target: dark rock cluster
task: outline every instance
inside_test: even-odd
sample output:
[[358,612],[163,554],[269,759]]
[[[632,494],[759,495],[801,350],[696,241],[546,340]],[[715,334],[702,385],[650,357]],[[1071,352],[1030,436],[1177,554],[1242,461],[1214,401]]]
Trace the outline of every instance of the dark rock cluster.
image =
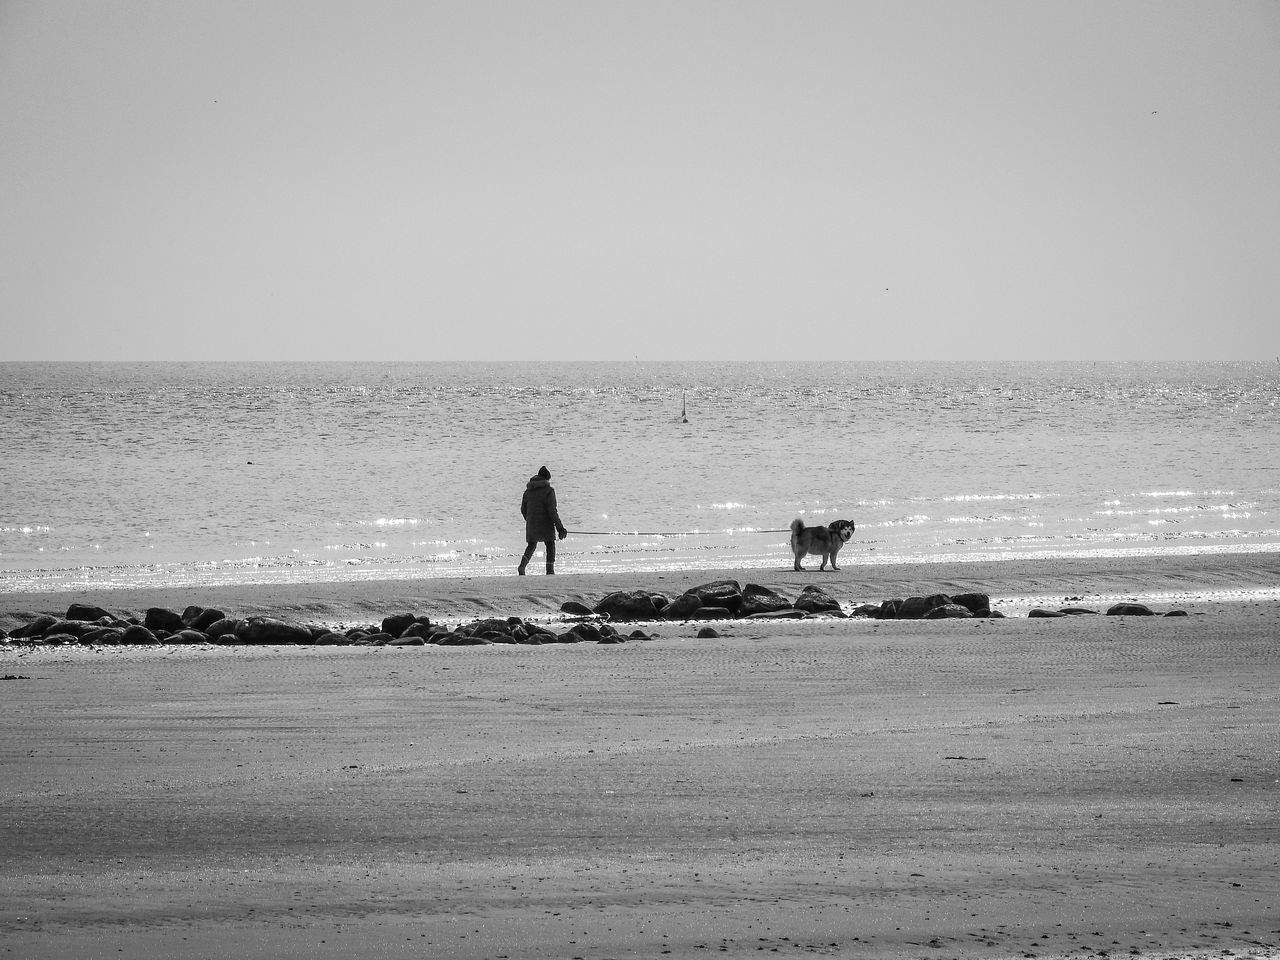
[[733,580],[720,580],[696,586],[675,597],[665,593],[642,590],[621,591],[609,594],[592,607],[572,601],[562,606],[564,612],[584,614],[592,613],[618,621],[756,619],[793,619],[816,615],[845,616],[840,603],[819,586],[806,586],[793,601],[766,587],[749,583],[744,586]]
[[[806,586],[794,601],[766,587],[749,583],[742,587],[734,580],[721,580],[693,587],[678,596],[644,590],[619,591],[606,596],[593,607],[574,601],[562,605],[562,611],[584,615],[592,613],[616,621],[763,619],[794,619],[820,616],[910,620],[964,618],[1003,618],[1005,614],[992,609],[989,595],[977,592],[907,597],[857,605],[846,613],[841,603],[818,586]],[[1153,616],[1155,612],[1139,602],[1117,603],[1106,610],[1106,615]],[[1060,611],[1033,610],[1028,616],[1039,617],[1095,614],[1100,611],[1068,606]],[[1185,611],[1173,610],[1165,616],[1186,616]]]
[[[1040,608],[1031,609],[1028,613],[1028,618],[1055,618],[1085,615],[1098,615],[1100,611],[1079,607],[1065,607],[1055,610]],[[1104,613],[1109,616],[1153,616],[1158,615],[1146,605],[1132,601],[1127,601],[1111,605]],[[1189,615],[1185,610],[1175,609],[1162,614],[1167,617],[1184,617]]]
[[[217,609],[188,606],[181,614],[162,608],[148,608],[142,617],[119,617],[100,607],[72,603],[64,617],[41,616],[7,633],[0,629],[0,643],[42,645],[144,645],[177,644],[262,645],[463,646],[499,643],[531,645],[586,642],[613,644],[652,638],[639,629],[624,635],[612,624],[624,622],[800,619],[818,617],[897,619],[1001,618],[1005,615],[991,609],[989,596],[983,593],[937,594],[860,604],[846,614],[840,602],[818,586],[806,586],[794,600],[757,584],[720,580],[696,586],[676,596],[645,590],[611,592],[592,607],[574,600],[564,603],[561,611],[579,618],[562,632],[516,617],[489,617],[450,627],[411,613],[389,615],[376,624],[335,631],[329,627],[300,624],[269,616],[232,617]],[[1155,611],[1138,602],[1112,604],[1104,613],[1113,616],[1153,616]],[[1100,614],[1084,607],[1065,607],[1058,610],[1032,609],[1029,618],[1049,618]],[[719,636],[709,626],[697,636]],[[1186,616],[1186,611],[1172,610],[1164,616]]]
[[149,608],[142,617],[118,617],[101,608],[72,603],[65,617],[41,616],[6,634],[0,629],[0,643],[21,643],[43,646],[74,645],[140,645],[185,644],[248,645],[472,646],[498,643],[531,645],[588,642],[612,644],[651,638],[639,629],[624,635],[608,622],[597,620],[575,622],[563,633],[517,617],[485,618],[451,628],[410,613],[387,616],[378,624],[351,628],[338,632],[323,626],[304,625],[269,616],[229,617],[219,610],[190,606],[180,614],[161,608]]
[[907,619],[1002,618],[1004,614],[991,610],[989,595],[975,592],[951,595],[936,594],[887,600],[878,605],[865,604],[855,609],[854,614],[880,619]]
[[948,596],[940,594],[891,600],[878,604],[861,604],[846,614],[840,602],[819,586],[806,586],[793,601],[769,588],[749,583],[744,586],[733,580],[721,580],[693,587],[678,596],[644,590],[621,591],[607,595],[593,607],[571,601],[562,607],[565,612],[592,613],[617,621],[758,619],[796,619],[820,616],[889,619],[937,619],[951,617],[1001,617],[1000,613],[991,611],[987,594],[971,593]]

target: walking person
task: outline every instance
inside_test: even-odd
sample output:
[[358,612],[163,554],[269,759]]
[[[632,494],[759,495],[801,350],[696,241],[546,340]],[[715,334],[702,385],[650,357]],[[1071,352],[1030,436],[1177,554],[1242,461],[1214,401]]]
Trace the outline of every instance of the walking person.
[[554,566],[556,547],[556,534],[562,541],[568,534],[559,517],[555,491],[550,482],[551,474],[545,464],[528,482],[522,498],[521,512],[525,519],[527,546],[518,568],[518,574],[523,576],[539,542],[545,544],[546,572],[549,576],[555,573]]

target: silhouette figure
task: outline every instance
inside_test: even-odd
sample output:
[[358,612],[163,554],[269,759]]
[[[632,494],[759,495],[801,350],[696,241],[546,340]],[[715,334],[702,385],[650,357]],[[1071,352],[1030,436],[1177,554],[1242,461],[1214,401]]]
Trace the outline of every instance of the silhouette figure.
[[555,572],[556,536],[563,540],[568,534],[559,516],[555,491],[550,482],[551,474],[545,464],[527,483],[521,502],[521,512],[526,522],[526,536],[527,546],[518,568],[518,574],[523,576],[539,542],[545,544],[546,573],[552,576]]

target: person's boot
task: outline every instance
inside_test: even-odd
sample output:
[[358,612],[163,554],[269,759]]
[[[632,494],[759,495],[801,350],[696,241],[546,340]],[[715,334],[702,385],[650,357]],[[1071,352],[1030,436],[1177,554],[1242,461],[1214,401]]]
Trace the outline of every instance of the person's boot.
[[525,576],[526,572],[527,560],[522,560],[518,567],[517,573],[521,576]]
[[548,562],[546,565],[546,575],[555,575],[554,563]]

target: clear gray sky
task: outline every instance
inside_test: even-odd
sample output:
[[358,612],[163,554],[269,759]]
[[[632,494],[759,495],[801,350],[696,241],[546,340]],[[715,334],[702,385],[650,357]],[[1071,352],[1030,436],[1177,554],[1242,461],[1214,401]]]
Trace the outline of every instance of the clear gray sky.
[[1280,4],[1272,0],[1062,0],[1058,2],[650,0],[456,0],[0,0],[0,359],[860,359],[1247,358],[1280,356]]

